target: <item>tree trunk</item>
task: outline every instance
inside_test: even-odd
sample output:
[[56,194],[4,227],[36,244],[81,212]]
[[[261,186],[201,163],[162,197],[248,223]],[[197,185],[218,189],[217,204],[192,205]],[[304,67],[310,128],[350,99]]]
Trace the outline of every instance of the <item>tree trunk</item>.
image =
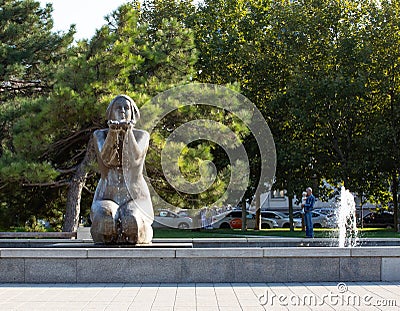
[[90,162],[95,156],[92,136],[88,143],[86,152],[84,158],[80,164],[75,172],[73,177],[70,183],[67,196],[66,211],[63,228],[63,232],[76,232],[78,228],[79,224],[80,206],[82,190],[85,184],[88,172],[87,171],[87,167]]
[[241,229],[242,231],[246,231],[247,229],[247,217],[246,202],[245,198],[243,198],[241,203],[242,217],[242,225]]
[[400,232],[399,219],[399,212],[398,195],[399,181],[399,177],[396,171],[394,171],[392,178],[393,179],[392,184],[393,207],[394,211],[394,221],[395,231]]
[[393,200],[394,218],[394,222],[395,232],[400,232],[399,219],[399,208],[398,204],[399,196],[398,198],[399,184],[399,173],[398,166],[399,158],[398,139],[397,141],[398,133],[398,125],[397,127],[398,119],[398,112],[396,108],[395,110],[396,105],[395,90],[391,89],[389,92],[390,100],[390,121],[392,133],[392,149],[391,153],[393,156],[393,162],[394,167],[392,173],[391,172],[392,178],[392,194]]
[[261,214],[260,197],[260,192],[258,191],[256,191],[255,196],[256,212],[255,217],[256,217],[255,221],[255,225],[254,230],[260,230],[261,228]]

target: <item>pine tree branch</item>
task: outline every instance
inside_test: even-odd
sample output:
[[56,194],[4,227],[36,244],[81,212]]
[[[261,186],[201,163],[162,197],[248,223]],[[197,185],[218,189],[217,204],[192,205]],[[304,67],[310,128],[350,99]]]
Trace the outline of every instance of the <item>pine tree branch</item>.
[[65,169],[56,169],[56,171],[62,174],[69,174],[75,172],[77,170],[77,166],[73,166],[73,167]]
[[65,180],[60,181],[51,182],[43,183],[23,183],[22,186],[27,187],[48,187],[55,188],[65,186],[69,186],[70,182]]

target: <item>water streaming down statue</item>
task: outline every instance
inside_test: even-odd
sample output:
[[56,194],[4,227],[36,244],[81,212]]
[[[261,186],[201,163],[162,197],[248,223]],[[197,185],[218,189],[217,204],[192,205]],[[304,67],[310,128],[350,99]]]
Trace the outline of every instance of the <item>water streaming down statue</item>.
[[106,114],[109,128],[95,131],[94,136],[95,146],[101,178],[97,186],[91,209],[91,235],[95,243],[117,244],[146,244],[151,242],[153,234],[151,225],[154,219],[153,209],[149,190],[143,175],[143,169],[145,158],[149,143],[149,132],[133,128],[141,116],[135,102],[127,95],[118,95],[112,100],[107,109]]

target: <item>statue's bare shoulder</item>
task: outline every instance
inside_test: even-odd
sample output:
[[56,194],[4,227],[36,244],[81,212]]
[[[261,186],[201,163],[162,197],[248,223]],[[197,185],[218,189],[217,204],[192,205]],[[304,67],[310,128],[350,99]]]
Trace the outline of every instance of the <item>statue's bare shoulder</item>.
[[103,144],[107,136],[107,134],[109,130],[107,129],[101,129],[94,131],[94,133],[93,134],[96,145],[97,143],[97,148],[101,150]]
[[99,139],[103,138],[103,140],[106,136],[109,130],[107,129],[99,129],[95,131],[94,132],[93,134],[95,138]]
[[146,141],[150,139],[150,135],[147,131],[139,129],[134,128],[133,131],[134,135],[137,140],[146,140]]

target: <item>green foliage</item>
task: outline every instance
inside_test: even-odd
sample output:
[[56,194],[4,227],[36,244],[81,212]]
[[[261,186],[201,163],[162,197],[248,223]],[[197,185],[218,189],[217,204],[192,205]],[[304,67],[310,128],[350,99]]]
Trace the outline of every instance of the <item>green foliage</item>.
[[[59,62],[65,60],[67,50],[72,41],[74,32],[73,26],[66,34],[52,32],[53,22],[51,17],[52,9],[51,5],[41,8],[39,2],[29,0],[25,1],[7,0],[1,1],[0,20],[0,122],[1,129],[0,140],[0,208],[1,226],[6,228],[12,225],[20,225],[24,226],[30,215],[45,214],[49,212],[45,208],[49,207],[47,199],[39,198],[43,195],[42,191],[33,191],[23,185],[27,183],[41,183],[56,179],[58,174],[50,162],[39,160],[40,155],[45,151],[44,141],[41,132],[36,132],[35,126],[39,122],[32,119],[41,109],[39,97],[44,96],[50,92],[55,81],[55,72]],[[49,190],[46,198],[55,198],[53,190]]]
[[[233,92],[227,88],[215,88],[202,84],[192,84],[189,86],[173,89],[156,97],[142,109],[142,120],[138,126],[151,131],[151,142],[146,161],[146,171],[150,181],[158,195],[170,204],[184,208],[201,208],[215,203],[218,199],[222,200],[217,204],[223,204],[224,200],[228,200],[227,190],[228,184],[232,184],[235,190],[239,191],[246,179],[247,173],[242,170],[239,177],[242,182],[236,185],[231,176],[232,166],[226,153],[232,152],[241,145],[249,130],[241,120],[231,112],[235,108],[240,109],[240,99],[232,97]],[[162,170],[161,164],[162,160],[167,162],[172,174],[169,180],[163,175],[167,172]],[[187,183],[196,183],[196,189],[204,189],[198,193],[193,193],[184,190]],[[171,111],[164,117],[159,119],[159,115],[167,105]],[[153,205],[157,207],[163,207],[162,203],[153,198]],[[242,163],[235,163],[236,171],[241,168]],[[212,106],[216,102],[221,103],[221,107]],[[189,128],[182,130],[182,127],[191,124]],[[242,116],[246,121],[246,112]],[[228,105],[226,98],[231,98]],[[239,202],[228,202],[236,205]],[[227,105],[224,110],[223,102]],[[232,137],[231,133],[235,133],[235,137]],[[211,161],[215,167],[210,165]],[[178,136],[173,136],[178,132]]]
[[54,179],[60,174],[55,171],[49,163],[45,163],[25,162],[4,156],[1,158],[0,169],[0,180],[6,180],[9,182],[26,182],[43,183]]
[[52,33],[53,22],[51,16],[52,9],[51,5],[41,8],[39,2],[33,1],[1,0],[0,23],[0,82],[2,82],[2,87],[0,90],[0,101],[1,103],[15,96],[36,94],[48,90],[53,82],[52,78],[54,73],[54,65],[65,57],[66,48],[72,41],[72,37],[74,33],[74,29],[72,26],[67,34]]
[[[65,203],[67,187],[75,169],[83,159],[88,141],[94,130],[105,127],[105,111],[108,104],[115,95],[123,93],[132,96],[139,106],[159,92],[181,83],[187,83],[194,73],[192,66],[196,59],[196,52],[193,45],[193,36],[190,30],[185,28],[174,19],[164,18],[156,31],[150,32],[148,23],[144,22],[137,3],[129,3],[122,6],[107,17],[107,24],[100,28],[90,41],[81,41],[68,49],[66,58],[62,63],[58,63],[57,70],[51,70],[51,76],[56,79],[52,92],[36,99],[30,96],[26,98],[21,97],[4,107],[4,119],[12,115],[15,120],[9,127],[12,146],[9,153],[3,155],[2,159],[4,166],[0,170],[2,186],[7,187],[12,183],[29,191],[39,187],[46,194],[43,203],[50,210],[60,210]],[[13,196],[4,192],[4,198],[7,203],[3,211],[5,216],[17,211],[12,207]],[[82,215],[87,213],[93,193],[84,193],[82,197],[83,207]],[[87,188],[93,191],[98,178],[92,171],[89,176]],[[50,20],[51,7],[47,7],[45,17]],[[27,217],[18,216],[21,224],[27,221]],[[26,5],[38,6],[25,0]],[[94,168],[90,164],[87,169]],[[56,193],[62,197],[53,196]]]
[[53,23],[51,16],[52,9],[51,4],[41,9],[38,1],[26,1],[6,0],[1,2],[0,21],[0,122],[1,129],[0,140],[0,156],[7,149],[13,152],[13,135],[11,131],[14,123],[25,111],[29,101],[20,102],[21,97],[33,98],[48,93],[54,83],[55,68],[59,62],[65,59],[67,48],[72,41],[74,30],[73,26],[67,34],[59,33],[53,33],[51,30]]
[[[367,39],[362,28],[368,8],[357,6],[355,2],[348,3],[327,1],[322,4],[309,1],[294,2],[288,7],[286,27],[282,39],[294,57],[291,64],[293,72],[287,81],[285,93],[280,94],[278,103],[284,103],[285,111],[282,135],[289,132],[288,138],[295,136],[298,140],[298,144],[288,144],[285,139],[285,145],[292,149],[292,153],[284,146],[283,154],[288,158],[286,163],[297,164],[303,174],[303,179],[314,186],[313,178],[329,177],[344,181],[347,186],[353,188],[360,156],[361,138],[365,130],[365,123],[369,115],[370,110],[365,102],[367,92],[366,83],[369,49],[362,41]],[[296,157],[299,161],[293,161]]]
[[[278,159],[276,187],[287,189],[289,194],[300,193],[306,185],[317,186],[322,178],[344,183],[355,192],[372,194],[379,189],[389,186],[385,166],[398,173],[398,125],[398,109],[397,99],[393,82],[398,80],[398,51],[392,47],[398,46],[398,1],[383,1],[380,6],[373,1],[284,1],[280,2],[227,0],[223,1],[206,0],[200,6],[195,19],[190,19],[196,34],[196,44],[200,52],[198,68],[201,72],[197,79],[213,83],[240,82],[244,94],[255,103],[263,113],[274,135]],[[253,144],[247,148],[253,160],[253,168],[257,165],[257,150]],[[388,111],[388,118],[382,119],[383,111]],[[252,174],[253,181],[257,179],[257,174]]]

